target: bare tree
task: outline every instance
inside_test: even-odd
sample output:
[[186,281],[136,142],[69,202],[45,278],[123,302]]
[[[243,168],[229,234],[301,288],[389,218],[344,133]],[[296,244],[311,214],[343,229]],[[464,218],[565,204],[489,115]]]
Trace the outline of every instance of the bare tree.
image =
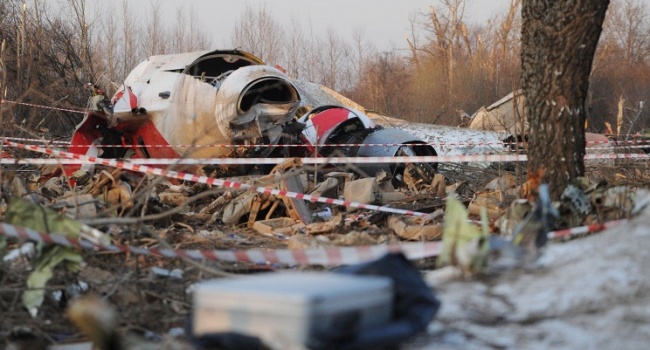
[[522,30],[522,84],[526,98],[526,108],[530,126],[530,137],[528,171],[528,177],[532,179],[540,176],[549,183],[553,197],[557,199],[568,184],[584,173],[585,137],[585,109],[584,104],[587,93],[592,62],[601,31],[609,0],[570,0],[549,2],[544,0],[524,0],[522,10],[523,25]]
[[397,116],[404,116],[408,113],[410,104],[408,88],[411,84],[410,79],[411,78],[409,69],[404,58],[399,56],[393,52],[385,52],[378,55],[375,60],[367,62],[357,91],[362,91],[366,93],[360,94],[359,101],[371,109],[390,115]]
[[465,6],[465,0],[441,0],[445,11],[438,11],[435,7],[431,6],[429,15],[430,23],[429,28],[435,36],[437,47],[433,48],[442,54],[446,62],[446,82],[448,95],[450,99],[453,97],[454,85],[454,57],[455,49],[459,46],[459,42],[462,38],[462,32],[465,25],[463,21]]
[[302,79],[306,69],[305,64],[305,57],[310,49],[308,42],[304,34],[304,32],[300,24],[296,18],[292,18],[290,26],[287,32],[284,53],[282,61],[285,69],[287,69],[287,73],[291,76],[298,79]]
[[318,47],[321,48],[321,54],[319,62],[319,69],[321,73],[319,83],[336,90],[344,89],[344,81],[343,76],[348,75],[347,67],[349,67],[347,58],[349,57],[349,48],[336,33],[332,28],[329,28],[325,37],[320,40]]
[[[516,31],[518,25],[520,25],[520,20],[517,15],[519,14],[521,0],[511,0],[508,11],[504,18],[500,21],[497,32],[498,44],[498,57],[492,61],[497,65],[496,76],[497,85],[498,87],[500,81],[505,80],[510,90],[517,90],[510,84],[513,80],[508,80],[508,75],[509,68],[516,64],[515,63],[518,52],[515,48],[519,46],[519,42],[518,38],[514,38],[515,33],[520,33],[520,31]],[[505,79],[500,77],[504,75]]]
[[73,26],[77,27],[80,34],[79,43],[79,47],[83,64],[82,69],[83,72],[82,79],[89,80],[94,76],[91,63],[92,61],[90,49],[90,39],[89,26],[87,22],[86,5],[86,0],[68,0],[68,3],[74,15],[72,18]]
[[643,3],[633,0],[620,0],[612,2],[605,24],[604,35],[608,37],[621,49],[622,59],[629,64],[634,64],[645,61],[650,53],[650,20],[648,14],[647,6]]
[[274,19],[270,10],[264,5],[255,10],[249,5],[247,5],[235,26],[233,33],[232,44],[236,47],[241,48],[254,54],[261,58],[265,61],[272,64],[276,63],[281,59],[282,55],[284,36],[284,31],[280,24]]
[[318,69],[319,65],[318,63],[320,59],[319,41],[314,29],[310,23],[310,25],[307,31],[310,35],[306,35],[306,45],[304,50],[303,48],[301,57],[302,61],[302,72],[303,79],[311,81],[317,81],[319,73]]
[[135,17],[128,3],[128,0],[123,0],[122,5],[122,34],[123,36],[121,41],[122,45],[123,64],[122,71],[122,80],[126,77],[129,71],[138,63],[140,56],[139,28],[137,24],[139,20]]
[[376,55],[376,48],[366,40],[365,36],[365,32],[361,29],[356,29],[353,34],[353,50],[351,50],[351,54],[354,58],[349,61],[352,62],[354,79],[358,80],[365,68],[365,65],[371,55],[373,56]]
[[162,54],[166,52],[165,28],[163,26],[163,20],[161,10],[161,2],[151,0],[149,5],[150,9],[147,21],[147,29],[145,32],[144,46],[146,47],[146,52],[148,56]]

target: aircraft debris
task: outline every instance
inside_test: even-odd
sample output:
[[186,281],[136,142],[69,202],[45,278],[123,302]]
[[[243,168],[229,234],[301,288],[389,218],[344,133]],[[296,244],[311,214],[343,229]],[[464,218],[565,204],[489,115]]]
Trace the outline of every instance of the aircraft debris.
[[[374,204],[376,200],[376,194],[378,191],[377,181],[375,177],[363,178],[346,183],[344,190],[344,197],[346,201],[368,204]],[[349,206],[346,211],[351,212],[357,209]]]
[[512,237],[516,225],[522,221],[532,208],[532,204],[526,199],[515,199],[505,211],[495,222],[495,227],[499,230],[498,233],[503,237],[508,238]]
[[[95,154],[107,158],[172,158],[267,157],[356,156],[437,155],[434,148],[404,130],[385,128],[360,111],[339,103],[331,104],[333,93],[322,87],[317,93],[310,84],[293,79],[274,67],[265,64],[259,58],[240,50],[217,50],[153,56],[138,65],[127,77],[112,99],[113,109],[108,111],[98,107],[90,110],[74,133],[69,151],[78,154]],[[404,173],[404,164],[369,164],[356,166],[349,170],[363,176],[371,176],[381,170],[398,177]],[[221,167],[231,176],[249,172],[254,167],[261,173],[267,173],[267,167],[254,165]],[[433,177],[437,164],[416,164],[420,173]],[[74,165],[66,166],[66,172],[69,176],[81,167]],[[392,146],[364,146],[364,144],[387,144]],[[99,98],[95,90],[92,99]]]
[[287,217],[281,217],[279,218],[261,220],[254,221],[251,227],[261,234],[268,235],[288,235],[286,236],[294,235],[297,231],[306,225],[303,223]]
[[342,227],[343,221],[343,214],[337,214],[329,219],[322,222],[315,222],[308,225],[302,230],[305,234],[312,235],[317,235],[331,232],[338,229]]
[[503,192],[499,191],[480,191],[475,193],[475,195],[468,207],[470,213],[474,215],[480,215],[481,209],[486,209],[489,217],[495,219],[499,217],[505,209],[505,206],[508,202]]
[[485,185],[484,189],[490,191],[507,191],[517,186],[517,178],[512,174],[507,172],[501,176],[494,179]]
[[97,217],[97,202],[93,196],[89,194],[73,194],[73,195],[60,198],[55,200],[55,205],[52,207],[61,207],[60,210],[63,214],[75,219],[93,218]]
[[332,212],[331,208],[327,207],[321,211],[312,213],[312,217],[325,221],[332,219]]
[[[522,141],[526,139],[529,128],[525,105],[526,99],[522,89],[520,89],[505,96],[488,107],[483,106],[472,115],[469,127],[471,129],[497,132],[507,136],[502,140]],[[586,152],[590,154],[596,154],[609,153],[613,151],[615,142],[604,135],[587,132],[585,133],[586,145]],[[600,160],[588,160],[589,164],[611,162],[611,160]],[[520,145],[511,145],[509,148],[513,150],[525,148],[524,143]]]
[[443,224],[438,224],[426,223],[424,218],[420,217],[405,217],[405,218],[394,216],[390,216],[388,219],[388,227],[396,233],[400,238],[408,240],[436,240],[441,238],[443,233]]
[[446,189],[447,187],[445,177],[441,174],[436,174],[433,179],[431,185],[431,192],[435,194],[436,196],[441,198],[445,197],[447,193]]

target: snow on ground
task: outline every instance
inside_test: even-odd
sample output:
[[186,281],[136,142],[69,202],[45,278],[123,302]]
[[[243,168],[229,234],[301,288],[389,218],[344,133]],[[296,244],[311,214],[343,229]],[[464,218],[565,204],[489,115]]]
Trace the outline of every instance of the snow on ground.
[[650,208],[646,208],[639,216],[625,224],[596,235],[562,243],[550,243],[540,261],[542,267],[534,271],[517,273],[489,281],[459,281],[437,287],[442,307],[426,334],[404,349],[436,348],[444,349],[647,349],[650,343],[650,261],[647,251],[650,246]]
[[485,154],[496,154],[505,153],[506,151],[502,143],[506,136],[496,132],[438,125],[422,123],[404,123],[395,127],[406,131],[428,143],[436,144],[435,148],[439,155],[462,155]]

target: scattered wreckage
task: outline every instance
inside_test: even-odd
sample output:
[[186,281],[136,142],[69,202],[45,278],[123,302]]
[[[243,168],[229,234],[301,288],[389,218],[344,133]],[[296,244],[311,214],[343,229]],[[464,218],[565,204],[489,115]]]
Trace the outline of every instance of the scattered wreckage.
[[[510,136],[511,140],[521,140],[523,134],[525,136],[529,129],[529,125],[526,113],[525,104],[526,102],[523,90],[520,89],[509,94],[487,107],[483,106],[472,115],[470,121],[468,128],[475,130],[481,130],[498,132]],[[613,148],[611,146],[609,138],[604,135],[586,132],[585,135],[586,143],[586,150],[588,153],[611,152]]]
[[[276,68],[265,65],[252,55],[239,51],[206,51],[177,55],[153,56],[136,68],[110,102],[105,101],[101,91],[94,90],[91,109],[74,134],[70,151],[109,158],[133,158],[284,157],[288,160],[254,177],[248,173],[239,179],[243,183],[288,191],[364,203],[386,204],[402,200],[417,204],[428,195],[440,200],[426,209],[436,210],[430,217],[406,217],[353,212],[352,208],[342,209],[285,197],[247,191],[225,191],[206,198],[197,206],[190,206],[204,188],[164,183],[146,192],[147,214],[158,205],[178,209],[175,214],[204,225],[197,230],[182,221],[174,223],[201,237],[225,236],[230,243],[245,239],[236,230],[226,235],[209,226],[217,220],[231,227],[243,223],[261,234],[247,237],[274,237],[291,249],[353,245],[369,245],[398,240],[426,241],[443,239],[443,255],[465,274],[480,274],[498,265],[473,244],[487,234],[487,219],[481,231],[468,221],[468,215],[489,217],[493,233],[502,237],[517,237],[520,223],[533,212],[534,204],[520,198],[524,185],[509,173],[493,180],[480,191],[475,191],[469,203],[456,203],[456,209],[442,201],[451,192],[459,192],[459,183],[447,186],[445,177],[436,173],[436,164],[368,165],[350,169],[330,169],[317,178],[310,178],[300,162],[300,157],[425,155],[500,152],[505,133],[442,127],[393,121],[393,128],[382,127],[375,116],[337,94],[315,84],[293,80]],[[131,188],[136,188],[139,182],[125,176],[121,168],[111,171],[101,170],[88,183],[69,189],[64,179],[52,177],[39,190],[59,212],[75,218],[62,220],[54,213],[47,213],[38,206],[19,208],[15,201],[4,220],[20,225],[41,224],[31,228],[41,231],[48,230],[105,242],[114,238],[75,221],[103,216],[121,216],[136,205]],[[609,187],[583,179],[582,186],[565,191],[561,203],[551,203],[559,210],[558,226],[569,227],[628,217],[637,201],[631,189],[623,186]],[[419,322],[406,325],[403,319],[382,319],[372,340],[400,342],[426,328],[440,305],[431,298],[431,291],[419,282],[420,272],[415,269],[412,273],[422,294],[396,280],[406,298],[416,297],[425,304],[395,313]],[[82,256],[71,249],[54,256],[42,254],[35,262],[47,261],[46,268],[51,269],[60,262],[68,262],[92,288],[111,298],[131,299],[131,305],[142,301],[133,287],[124,276],[118,284],[115,274],[81,263]],[[41,277],[27,308],[36,311],[46,299],[47,278]],[[198,289],[209,298],[195,300],[195,309],[205,310],[202,302],[222,299],[213,289]],[[68,308],[72,323],[86,324],[86,313],[75,316],[74,311],[88,312],[92,307]],[[10,186],[15,198],[31,196],[37,188],[23,189],[17,181]],[[215,325],[209,314],[203,319],[195,318],[196,326]],[[451,147],[443,144],[460,141],[486,146]],[[111,233],[123,234],[126,221],[111,228]],[[383,222],[391,235],[377,234],[379,221]],[[404,278],[406,269],[399,264],[395,276]],[[359,318],[355,312],[342,320],[346,324]],[[179,270],[174,270],[176,279],[189,279]],[[488,246],[488,252],[503,252],[501,247]],[[397,190],[393,185],[396,178],[405,188]],[[427,191],[424,197],[416,197],[423,186]],[[79,167],[69,166],[65,172],[74,173]],[[140,224],[153,218],[133,218]],[[120,239],[150,239],[125,235]],[[230,328],[206,329],[206,334]],[[285,326],[293,337],[301,333]],[[269,296],[263,293],[252,298],[256,300]],[[403,333],[398,338],[393,331],[401,329]],[[151,279],[159,278],[162,272],[155,272]],[[437,142],[442,145],[435,149],[429,144]],[[207,147],[234,144],[238,147]],[[162,275],[172,277],[171,271],[163,271]],[[394,305],[416,305],[409,302],[398,303]],[[153,265],[151,271],[164,270]],[[184,245],[181,238],[173,244]],[[368,298],[367,291],[359,299]],[[467,214],[463,204],[469,204]],[[285,289],[281,300],[286,301]],[[479,265],[477,257],[485,260]]]
[[[90,110],[74,133],[69,151],[78,154],[95,154],[105,158],[213,158],[347,156],[434,156],[438,154],[431,145],[403,130],[383,127],[362,112],[338,102],[334,93],[315,84],[292,79],[279,68],[267,65],[254,55],[238,50],[217,50],[153,56],[138,65],[127,77],[123,85],[110,101],[103,101],[95,90]],[[404,172],[405,165],[355,165],[355,173],[372,176],[381,170],[398,177]],[[416,164],[428,176],[434,175],[437,164]],[[227,174],[249,173],[251,167],[228,166]],[[65,172],[71,174],[80,167],[69,166]]]

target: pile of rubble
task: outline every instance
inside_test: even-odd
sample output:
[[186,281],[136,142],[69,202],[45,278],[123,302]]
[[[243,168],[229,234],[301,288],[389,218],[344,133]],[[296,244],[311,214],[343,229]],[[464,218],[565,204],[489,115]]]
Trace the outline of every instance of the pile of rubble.
[[[111,243],[145,248],[204,249],[291,249],[298,250],[347,246],[369,246],[388,243],[438,241],[458,247],[462,238],[450,238],[448,198],[459,198],[469,223],[483,221],[484,232],[510,240],[535,207],[524,195],[535,185],[523,183],[511,172],[502,171],[485,184],[472,179],[477,172],[498,174],[495,168],[466,168],[464,172],[442,167],[439,173],[429,176],[407,165],[403,175],[398,180],[381,171],[369,178],[342,171],[325,172],[307,168],[297,159],[289,159],[266,175],[249,175],[227,179],[232,182],[276,190],[267,192],[220,188],[194,183],[179,183],[119,170],[98,167],[93,175],[76,176],[72,182],[64,176],[47,178],[34,176],[25,179],[5,172],[2,214],[4,223],[27,227],[39,232],[58,233],[107,245]],[[172,335],[181,334],[192,305],[187,289],[197,281],[207,278],[293,268],[256,262],[201,262],[91,251],[0,237],[0,280],[5,287],[0,296],[3,310],[10,316],[0,323],[0,332],[13,344],[24,338],[55,342],[80,340],[64,313],[69,301],[88,293],[100,295],[115,305],[123,327],[151,341],[165,340],[181,348],[188,348],[182,339]],[[558,212],[554,228],[566,228],[628,218],[638,203],[636,186],[614,184],[631,176],[644,176],[633,169],[626,175],[616,168],[614,174],[597,173],[597,181],[584,180],[582,184],[567,189],[561,201],[552,205]],[[466,344],[490,346],[491,342],[480,343],[480,325],[459,334],[459,325],[475,321],[453,308],[478,295],[457,292],[470,282],[454,282],[440,285],[439,278],[429,278],[429,284],[436,284],[443,307],[428,333],[413,343],[431,342],[451,347]],[[484,270],[462,266],[463,252],[455,248],[447,262],[468,273],[452,274],[455,278],[481,276]],[[351,205],[346,207],[330,203],[293,198],[285,193],[309,194],[314,197],[337,199]],[[414,262],[420,269],[438,271],[441,264],[434,258]],[[488,323],[513,316],[497,306],[491,307]],[[392,208],[426,215],[400,215],[381,208]],[[519,344],[515,338],[504,339],[498,343],[507,347]],[[471,282],[474,290],[489,294],[481,282]],[[550,247],[549,251],[566,249],[560,245]],[[306,270],[319,271],[324,267],[312,266]],[[503,280],[503,286],[512,286],[512,280]],[[542,259],[555,261],[549,252]]]

